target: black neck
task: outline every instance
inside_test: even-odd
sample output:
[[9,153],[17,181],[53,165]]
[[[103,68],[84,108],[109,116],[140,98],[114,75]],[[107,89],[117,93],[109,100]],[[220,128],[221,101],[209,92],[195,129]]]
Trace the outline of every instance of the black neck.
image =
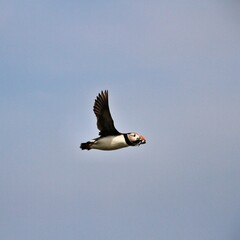
[[124,137],[126,142],[129,146],[134,146],[134,145],[128,138],[127,134],[123,134]]

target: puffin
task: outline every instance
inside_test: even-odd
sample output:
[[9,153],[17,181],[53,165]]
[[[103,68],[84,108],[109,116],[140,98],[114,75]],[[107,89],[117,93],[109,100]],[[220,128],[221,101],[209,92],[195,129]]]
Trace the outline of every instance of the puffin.
[[115,128],[113,119],[110,112],[108,98],[108,90],[100,92],[97,96],[94,103],[93,110],[96,116],[97,120],[97,127],[100,131],[99,134],[100,136],[79,145],[82,150],[89,150],[93,149],[102,150],[115,150],[131,146],[139,146],[146,143],[146,140],[144,136],[134,132],[125,133],[121,133]]

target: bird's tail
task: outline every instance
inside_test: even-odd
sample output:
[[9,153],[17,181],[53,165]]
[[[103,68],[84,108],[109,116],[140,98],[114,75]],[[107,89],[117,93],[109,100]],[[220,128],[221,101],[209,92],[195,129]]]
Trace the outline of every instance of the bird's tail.
[[81,143],[80,148],[83,150],[90,150],[93,143],[94,142],[87,141],[89,142],[83,143]]

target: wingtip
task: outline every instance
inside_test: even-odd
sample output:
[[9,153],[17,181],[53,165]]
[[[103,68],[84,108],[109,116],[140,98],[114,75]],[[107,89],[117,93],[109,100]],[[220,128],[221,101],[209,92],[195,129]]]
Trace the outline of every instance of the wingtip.
[[108,95],[108,90],[102,90],[101,93],[101,95]]
[[108,97],[108,90],[101,90],[98,94],[96,98],[96,100],[103,97]]

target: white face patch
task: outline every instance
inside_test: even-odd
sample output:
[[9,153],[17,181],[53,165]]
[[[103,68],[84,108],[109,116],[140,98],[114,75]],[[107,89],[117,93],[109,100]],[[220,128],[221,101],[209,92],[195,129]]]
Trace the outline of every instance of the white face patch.
[[130,133],[129,132],[128,137],[131,142],[135,142],[135,141],[140,139],[139,135],[135,133]]

